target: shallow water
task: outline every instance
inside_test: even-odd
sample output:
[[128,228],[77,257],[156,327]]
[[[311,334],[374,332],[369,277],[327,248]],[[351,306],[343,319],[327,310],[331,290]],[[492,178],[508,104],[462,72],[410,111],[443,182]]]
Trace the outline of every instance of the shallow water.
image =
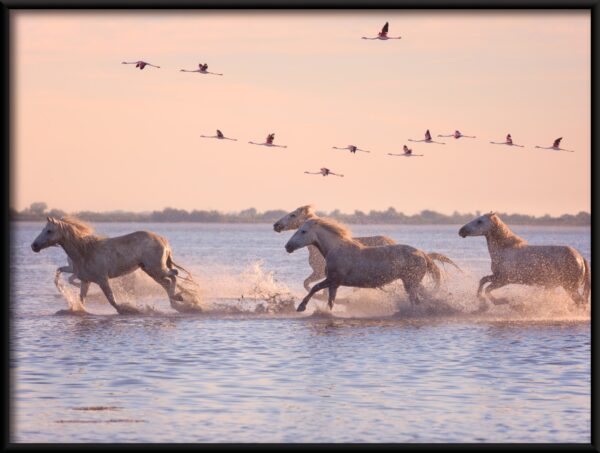
[[[321,301],[311,301],[303,315],[292,311],[304,294],[301,282],[309,273],[306,249],[287,255],[283,246],[292,233],[275,234],[269,225],[136,224],[97,224],[98,232],[112,236],[140,229],[153,230],[170,240],[176,262],[191,270],[201,289],[203,313],[184,314],[171,310],[162,289],[141,274],[134,277],[135,294],[128,293],[114,280],[117,297],[144,310],[144,315],[119,316],[94,286],[86,305],[89,315],[60,317],[54,313],[66,309],[78,293],[64,281],[64,295],[53,284],[55,267],[66,264],[64,252],[56,247],[34,254],[29,245],[44,225],[36,223],[15,223],[12,228],[11,251],[11,441],[24,442],[590,442],[590,310],[575,308],[561,289],[549,292],[514,285],[496,292],[511,299],[511,305],[492,307],[478,314],[479,302],[473,297],[480,277],[489,273],[489,260],[484,238],[459,238],[457,226],[352,226],[356,235],[386,234],[403,243],[448,255],[466,271],[463,275],[449,267],[441,295],[412,309],[400,284],[385,291],[342,289],[332,315]],[[513,227],[532,244],[568,244],[590,259],[590,228]]]

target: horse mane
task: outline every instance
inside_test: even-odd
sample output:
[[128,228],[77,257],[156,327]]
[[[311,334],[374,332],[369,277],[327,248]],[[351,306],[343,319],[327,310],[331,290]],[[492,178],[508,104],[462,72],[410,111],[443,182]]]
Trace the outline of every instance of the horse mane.
[[494,240],[498,244],[503,247],[517,247],[522,246],[527,244],[527,241],[514,233],[510,229],[495,213],[493,213],[488,215],[490,219],[495,226],[496,227],[493,232]]
[[329,218],[316,218],[312,219],[315,223],[323,228],[328,231],[341,237],[342,239],[354,241],[352,234],[349,228],[345,226],[336,220]]
[[66,242],[68,242],[78,249],[82,255],[86,255],[92,246],[104,237],[94,234],[95,232],[93,227],[74,216],[67,215],[55,222],[57,226],[61,231]]
[[298,208],[296,209],[299,210],[306,214],[314,213],[314,205],[310,204],[302,206]]

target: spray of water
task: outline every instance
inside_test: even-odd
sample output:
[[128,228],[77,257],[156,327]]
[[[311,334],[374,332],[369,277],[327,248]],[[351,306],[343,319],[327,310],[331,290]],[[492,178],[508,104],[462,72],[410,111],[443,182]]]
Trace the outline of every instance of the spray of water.
[[[193,271],[194,280],[177,279],[178,288],[183,298],[175,308],[182,314],[195,313],[218,315],[246,315],[311,317],[330,316],[349,318],[399,317],[413,319],[452,319],[456,320],[533,322],[540,321],[586,321],[590,319],[590,304],[578,308],[561,288],[547,290],[537,287],[513,285],[497,290],[498,295],[506,297],[510,302],[505,305],[494,305],[488,301],[482,301],[475,296],[480,276],[467,272],[447,271],[440,291],[434,294],[432,281],[424,281],[428,293],[418,305],[411,305],[400,280],[380,289],[339,288],[333,311],[329,309],[326,301],[312,298],[305,313],[296,313],[295,308],[304,296],[305,292],[295,293],[285,284],[277,280],[275,272],[264,270],[262,261],[256,261],[241,271],[219,265],[207,266]],[[162,315],[174,311],[169,306],[164,290],[142,272],[137,271],[128,276],[110,280],[118,302],[136,306],[141,313]],[[61,282],[58,288],[68,305],[69,311],[80,313],[83,308],[79,302],[77,289]],[[90,293],[90,300],[107,304],[103,295]]]

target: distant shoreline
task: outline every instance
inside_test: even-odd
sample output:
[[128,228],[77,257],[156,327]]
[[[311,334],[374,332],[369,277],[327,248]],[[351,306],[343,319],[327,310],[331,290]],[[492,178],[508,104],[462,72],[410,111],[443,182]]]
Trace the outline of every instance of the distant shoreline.
[[[85,211],[69,213],[87,222],[160,223],[193,223],[216,224],[271,224],[289,213],[284,210],[271,210],[260,212],[253,208],[234,213],[225,213],[214,210],[197,210],[189,211],[171,208],[166,208],[161,211],[143,212],[116,211],[108,212],[99,212]],[[467,213],[455,213],[448,215],[429,210],[424,210],[417,214],[407,215],[392,208],[382,211],[371,211],[367,213],[357,210],[353,213],[343,213],[337,210],[331,212],[317,211],[317,216],[330,217],[347,224],[358,225],[378,224],[376,225],[462,225],[481,215],[483,212]],[[538,217],[524,214],[510,214],[498,212],[503,221],[510,225],[571,226],[591,227],[591,214],[583,211],[576,214],[566,214],[555,217],[548,215]],[[10,208],[9,221],[45,221],[48,216],[60,218],[68,213],[59,209],[47,209],[47,204],[38,202],[19,212]]]

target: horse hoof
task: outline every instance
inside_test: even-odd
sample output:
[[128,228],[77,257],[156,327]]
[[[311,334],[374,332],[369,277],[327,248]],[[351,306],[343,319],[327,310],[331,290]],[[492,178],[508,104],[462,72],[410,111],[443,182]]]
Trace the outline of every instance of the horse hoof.
[[301,304],[297,307],[296,311],[298,312],[302,312],[305,311],[306,306],[305,304]]
[[179,293],[173,297],[174,300],[182,302],[184,301],[183,296],[182,297],[181,293]]
[[122,305],[117,309],[118,313],[122,315],[133,314],[139,314],[140,312],[137,308],[127,305]]

